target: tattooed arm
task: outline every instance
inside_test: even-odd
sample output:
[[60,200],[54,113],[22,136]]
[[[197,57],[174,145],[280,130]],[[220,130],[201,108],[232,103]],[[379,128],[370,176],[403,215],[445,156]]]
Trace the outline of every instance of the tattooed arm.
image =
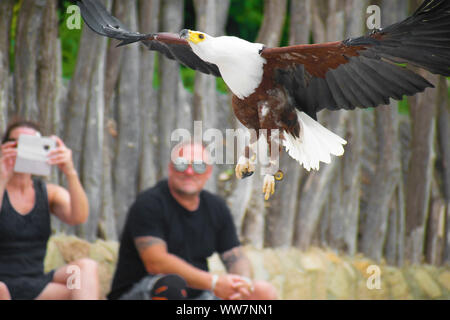
[[[212,285],[212,274],[203,270],[196,268],[184,260],[168,252],[166,242],[160,238],[149,236],[135,238],[135,245],[148,272],[154,274],[177,274],[184,278],[190,287],[198,289],[210,290]],[[217,282],[214,293],[221,298],[226,299],[236,293],[236,276],[230,275],[222,275]]]
[[182,259],[168,252],[167,249],[166,242],[160,238],[149,236],[135,238],[135,245],[148,272],[154,274],[167,274],[174,273],[182,276],[191,287],[202,289],[210,288],[211,282],[211,276],[206,272],[191,265]]
[[228,273],[240,275],[245,277],[252,278],[253,274],[251,263],[249,259],[245,255],[241,247],[236,247],[221,254],[220,257]]

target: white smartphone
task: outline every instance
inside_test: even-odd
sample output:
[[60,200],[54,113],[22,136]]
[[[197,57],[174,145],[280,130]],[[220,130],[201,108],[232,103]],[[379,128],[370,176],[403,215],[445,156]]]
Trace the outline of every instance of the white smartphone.
[[47,162],[47,156],[50,151],[56,148],[56,141],[49,137],[44,137],[29,135],[20,135],[18,141],[17,156],[14,169],[15,172],[26,173],[42,176],[49,176],[51,172],[51,167]]

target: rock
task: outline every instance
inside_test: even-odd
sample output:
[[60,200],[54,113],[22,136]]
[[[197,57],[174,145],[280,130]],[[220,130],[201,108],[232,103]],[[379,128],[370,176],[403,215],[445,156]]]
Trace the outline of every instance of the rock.
[[342,263],[344,261],[341,258],[336,255],[337,254],[331,251],[330,251],[325,253],[325,256],[328,261],[338,264]]
[[[374,262],[360,255],[352,257],[341,255],[326,249],[312,248],[306,251],[301,251],[295,248],[265,249],[256,249],[252,247],[244,247],[244,251],[252,262],[255,279],[269,281],[277,289],[280,299],[296,300],[301,299],[315,300],[326,299],[362,299],[366,300],[387,299],[450,299],[450,266],[439,268],[431,266],[407,266],[400,268],[379,264],[380,271],[381,289],[369,289],[367,282],[372,274],[367,272],[369,266],[374,265]],[[99,278],[101,289],[101,297],[104,298],[109,291],[117,260],[118,242],[97,240],[94,244],[72,236],[57,235],[52,237],[48,243],[45,264],[45,271],[53,270],[70,262],[83,258],[88,257],[98,262],[99,268]],[[224,273],[225,269],[219,257],[216,253],[207,260],[211,271],[218,274]]]
[[46,256],[44,262],[44,271],[47,272],[62,266],[66,264],[66,261],[65,261],[63,256],[59,250],[55,243],[55,241],[49,241],[47,245],[47,251]]
[[409,292],[409,288],[407,284],[406,280],[401,271],[397,268],[390,267],[386,267],[383,271],[383,277],[386,281],[386,285],[388,286],[390,291],[389,294],[391,299],[402,300],[411,299],[411,296]]
[[323,271],[326,269],[326,265],[324,261],[323,261],[318,253],[314,250],[311,250],[300,256],[300,266],[303,270],[310,271]]
[[425,270],[421,269],[417,269],[414,274],[414,277],[417,282],[419,286],[428,297],[434,299],[439,297],[443,294],[439,286]]
[[81,239],[74,236],[56,236],[53,240],[60,253],[61,253],[66,263],[75,261],[89,256],[90,248],[90,244],[86,241]]
[[92,259],[99,261],[103,261],[111,263],[115,263],[117,259],[118,251],[118,244],[117,242],[109,241],[97,240],[94,244],[90,246],[89,255]]
[[449,291],[450,291],[450,271],[444,271],[439,275],[438,279],[441,285]]
[[101,291],[101,297],[105,297],[110,290],[111,281],[114,274],[117,259],[118,249],[118,243],[110,241],[109,242],[98,240],[90,246],[89,254],[89,258],[90,258],[98,262],[98,267],[99,279]]
[[366,259],[361,259],[363,260],[356,260],[352,262],[353,267],[363,276],[367,279],[370,275],[367,271],[369,267],[370,266],[374,264],[370,261]]
[[312,279],[312,299],[317,300],[324,300],[328,299],[327,276],[328,275],[324,272],[308,272],[309,275]]
[[213,254],[208,260],[208,266],[211,271],[218,274],[222,274],[225,273],[225,269],[222,263],[218,254]]
[[353,296],[350,292],[349,281],[347,274],[345,270],[342,266],[336,266],[330,269],[327,279],[328,285],[329,299],[349,299]]
[[313,289],[312,277],[305,272],[300,271],[298,270],[289,270],[286,274],[286,280],[284,284],[284,299],[289,300],[309,300],[313,299],[312,293]]
[[98,240],[93,244],[73,236],[56,235],[52,237],[48,243],[47,248],[47,252],[44,265],[45,271],[47,272],[83,258],[90,258],[94,260],[98,263],[98,269],[100,288],[100,294],[101,298],[105,298],[110,289],[111,282],[116,265],[118,249],[118,242],[109,242]]
[[367,284],[367,279],[363,279],[363,280],[357,282],[356,289],[357,294],[356,299],[361,300],[388,300],[389,298],[389,292],[386,288],[386,285],[382,283],[380,289],[375,289],[377,288],[370,289]]
[[[264,259],[264,267],[270,275],[274,275],[285,274],[286,265],[280,256],[281,252],[274,250],[270,249],[266,249],[263,253]],[[284,249],[283,252],[284,254]],[[290,259],[285,259],[288,260]]]
[[269,280],[271,284],[275,287],[277,294],[278,298],[282,300],[286,299],[285,296],[284,291],[285,293],[284,286],[286,280],[285,275],[281,274],[278,275],[276,275]]
[[253,276],[258,279],[267,281],[270,277],[269,273],[266,270],[264,266],[264,255],[258,253],[258,251],[254,249],[246,248],[245,248],[244,252],[251,262],[252,264],[253,272]]

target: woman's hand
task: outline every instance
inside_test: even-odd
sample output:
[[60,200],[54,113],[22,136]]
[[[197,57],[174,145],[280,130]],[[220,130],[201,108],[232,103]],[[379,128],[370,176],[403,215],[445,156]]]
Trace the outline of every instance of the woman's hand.
[[17,144],[16,140],[11,142],[7,142],[1,145],[0,168],[0,184],[6,185],[12,177],[14,173],[14,168],[17,155]]
[[77,173],[76,172],[73,162],[72,153],[71,149],[67,148],[63,141],[57,136],[50,137],[57,141],[57,149],[51,150],[48,154],[48,163],[51,165],[57,165],[60,170],[67,176]]

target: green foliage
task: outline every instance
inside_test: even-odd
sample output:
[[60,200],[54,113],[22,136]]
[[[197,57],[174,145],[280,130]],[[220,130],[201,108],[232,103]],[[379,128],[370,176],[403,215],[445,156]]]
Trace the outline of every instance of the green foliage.
[[[226,30],[228,35],[236,36],[251,41],[255,41],[259,31],[263,19],[264,5],[264,1],[260,0],[230,0],[229,15]],[[67,7],[73,4],[68,0],[58,0],[59,34],[61,40],[63,77],[66,79],[70,79],[74,73],[77,61],[77,57],[82,30],[69,30],[66,25],[67,13]],[[10,49],[10,60],[11,72],[14,72],[14,48],[16,36],[17,20],[20,8],[24,0],[17,0],[14,7],[10,33],[11,44]],[[193,0],[185,0],[184,22],[184,27],[191,29],[195,29],[195,12]],[[189,68],[181,67],[181,75],[184,86],[190,91],[193,91],[195,80],[195,72]],[[289,33],[290,15],[288,9],[285,24],[283,29],[281,45],[284,46],[288,45]],[[160,85],[158,55],[155,56],[155,66],[153,86],[156,90]],[[409,114],[409,104],[406,96],[398,105],[399,114]],[[217,90],[222,93],[227,93],[228,89],[222,78],[216,78],[216,84]],[[448,93],[450,100],[450,88],[449,86]]]
[[[410,105],[407,97],[405,95],[403,99],[403,100],[398,102],[398,110],[399,114],[408,115],[410,114]],[[450,86],[448,86],[448,97],[450,101]],[[450,77],[447,77],[447,81],[450,85]]]
[[447,77],[447,83],[449,84],[448,87],[448,97],[450,101],[450,77]]
[[[230,7],[229,18],[227,26],[227,34],[237,36],[243,38],[249,41],[255,41],[261,24],[263,19],[263,1],[259,0],[231,0]],[[82,30],[69,30],[66,25],[67,13],[67,7],[73,4],[68,0],[59,0],[58,5],[59,29],[59,36],[61,40],[62,58],[62,70],[64,79],[70,79],[75,71],[76,64]],[[12,72],[14,67],[14,45],[16,37],[16,27],[18,14],[23,0],[20,0],[15,4],[11,30],[11,41],[10,58]],[[184,27],[191,29],[195,29],[195,12],[193,0],[185,0]],[[182,66],[180,70],[181,75],[184,86],[190,91],[193,91],[195,80],[195,72],[188,68]],[[153,86],[155,89],[160,87],[158,56],[155,59],[155,68]],[[222,93],[228,93],[227,87],[222,79],[218,78],[216,81],[218,91]],[[284,28],[283,35],[284,42],[287,43],[288,35],[288,28]]]
[[10,66],[10,71],[14,73],[15,55],[15,45],[16,39],[17,25],[17,21],[19,13],[23,0],[21,0],[16,2],[13,8],[13,14],[11,23],[10,36],[10,46],[9,50]]
[[399,101],[398,104],[398,113],[401,114],[405,115],[409,115],[410,111],[410,105],[408,100],[406,96],[404,96],[402,101]]
[[216,87],[219,92],[225,94],[229,93],[229,90],[227,86],[222,78],[216,78]]
[[195,80],[195,76],[196,72],[193,70],[184,66],[181,66],[180,70],[181,76],[183,83],[184,86],[188,91],[193,92],[194,90]]
[[[79,45],[81,34],[81,30],[69,30],[66,25],[66,21],[67,15],[66,11],[68,6],[73,4],[67,0],[60,0],[58,4],[59,32],[59,36],[61,40],[62,60],[63,77],[67,79],[71,77],[75,69]],[[21,6],[25,2],[22,0],[18,0],[14,6],[10,32],[10,48],[9,52],[10,60],[10,66],[11,72],[14,72],[15,52],[15,47],[17,32],[17,22]]]
[[75,70],[77,59],[78,52],[82,29],[78,30],[76,29],[70,30],[67,28],[66,21],[68,16],[67,11],[68,6],[72,5],[71,1],[64,0],[60,5],[58,10],[59,24],[59,35],[61,40],[62,58],[62,67],[63,77],[67,79],[71,78]]
[[[195,76],[196,72],[188,67],[181,66],[180,70],[182,81],[184,86],[191,94],[194,90],[195,80]],[[153,81],[153,88],[158,89],[160,85],[159,62],[158,55],[154,55],[156,56],[155,61],[155,67]],[[216,78],[216,87],[219,92],[225,94],[229,92],[227,87],[225,83],[222,78]]]
[[183,28],[184,28],[192,30],[196,30],[196,14],[194,4],[194,0],[185,0],[184,3],[184,21]]
[[252,42],[256,40],[261,23],[263,19],[263,0],[248,0],[244,1],[240,0],[231,0],[230,4],[228,21],[226,31],[228,35],[236,36]]
[[158,90],[160,86],[159,69],[159,56],[157,55],[155,55],[154,65],[153,82],[152,84],[154,89]]
[[[264,18],[264,1],[260,0],[248,0],[244,1],[238,0],[231,0],[230,4],[228,21],[226,29],[227,35],[236,36],[252,42],[256,40],[261,25]],[[290,12],[287,9],[286,13],[286,17],[282,33],[280,46],[287,46],[289,41]],[[289,7],[289,0],[288,2],[288,9]]]
[[286,15],[285,21],[283,29],[282,34],[280,45],[281,46],[287,46],[291,45],[289,43],[290,23],[291,17],[289,10],[287,10]]

